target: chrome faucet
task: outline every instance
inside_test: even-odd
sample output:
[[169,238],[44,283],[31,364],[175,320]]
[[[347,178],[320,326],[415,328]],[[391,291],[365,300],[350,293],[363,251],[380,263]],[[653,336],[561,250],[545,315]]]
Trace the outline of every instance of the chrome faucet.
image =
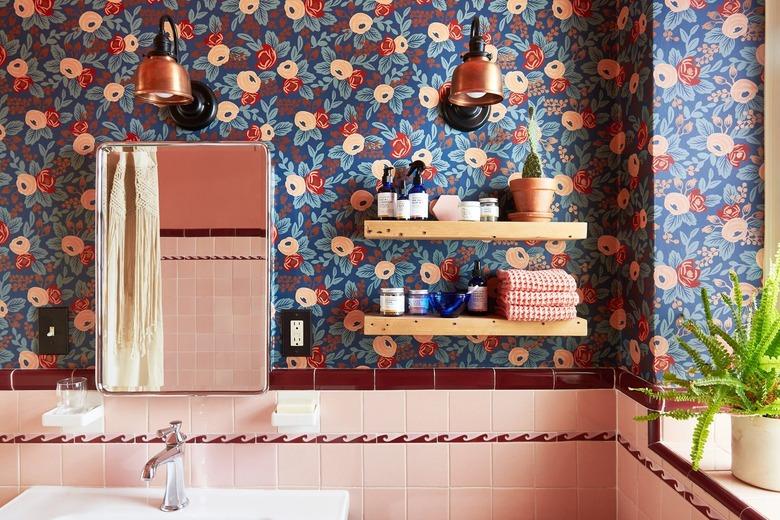
[[167,512],[180,510],[188,505],[189,501],[185,494],[184,483],[184,472],[183,457],[186,438],[180,431],[181,421],[171,421],[169,427],[160,430],[156,433],[165,443],[165,449],[155,455],[145,464],[141,478],[145,481],[151,481],[154,477],[158,466],[167,464],[165,494],[160,509]]

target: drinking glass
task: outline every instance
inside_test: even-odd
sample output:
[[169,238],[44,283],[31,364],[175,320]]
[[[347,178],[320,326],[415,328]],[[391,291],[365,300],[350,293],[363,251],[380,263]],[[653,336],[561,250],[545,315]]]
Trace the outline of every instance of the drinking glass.
[[56,387],[58,409],[60,413],[78,413],[83,411],[86,399],[87,385],[87,380],[83,377],[72,377],[59,380]]

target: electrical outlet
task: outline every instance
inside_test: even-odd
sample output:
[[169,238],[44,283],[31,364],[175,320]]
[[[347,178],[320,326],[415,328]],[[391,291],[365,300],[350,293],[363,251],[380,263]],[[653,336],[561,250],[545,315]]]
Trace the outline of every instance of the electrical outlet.
[[302,309],[296,310],[289,309],[280,311],[280,324],[282,332],[282,355],[286,357],[293,356],[310,356],[312,344],[311,323],[311,311]]

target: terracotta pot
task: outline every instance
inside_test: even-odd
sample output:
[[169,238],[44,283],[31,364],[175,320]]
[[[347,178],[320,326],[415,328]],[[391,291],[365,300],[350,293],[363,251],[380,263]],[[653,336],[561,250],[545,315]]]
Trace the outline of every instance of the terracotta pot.
[[551,210],[555,193],[556,184],[554,180],[549,178],[518,178],[510,181],[510,188],[514,201],[516,212],[512,215],[519,221],[542,222],[547,222],[552,220],[553,214]]
[[780,419],[754,416],[740,416],[732,415],[732,472],[735,477],[751,485],[765,489],[776,491],[780,491],[780,466],[778,462],[780,458]]

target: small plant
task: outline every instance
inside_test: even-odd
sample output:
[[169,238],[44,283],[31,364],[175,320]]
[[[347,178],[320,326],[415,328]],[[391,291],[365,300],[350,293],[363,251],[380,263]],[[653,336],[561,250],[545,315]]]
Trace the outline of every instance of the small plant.
[[542,177],[542,169],[540,159],[537,153],[537,148],[539,140],[541,136],[541,132],[534,116],[534,107],[529,107],[529,122],[528,127],[529,143],[531,149],[528,156],[525,161],[522,172],[522,178],[538,178]]
[[661,400],[698,403],[694,408],[650,413],[635,419],[646,421],[667,417],[682,420],[696,418],[691,455],[693,469],[698,469],[711,426],[716,414],[723,411],[736,415],[780,418],[780,312],[776,309],[780,287],[780,249],[761,290],[759,302],[745,309],[738,276],[732,271],[730,276],[733,286],[730,294],[725,294],[721,297],[734,316],[734,330],[730,334],[713,320],[707,291],[702,289],[701,296],[704,307],[706,331],[688,318],[683,325],[706,349],[710,358],[709,362],[683,338],[678,339],[680,345],[692,359],[698,373],[698,379],[687,380],[670,373],[665,373],[664,380],[677,387],[656,390],[644,388],[632,389]]

